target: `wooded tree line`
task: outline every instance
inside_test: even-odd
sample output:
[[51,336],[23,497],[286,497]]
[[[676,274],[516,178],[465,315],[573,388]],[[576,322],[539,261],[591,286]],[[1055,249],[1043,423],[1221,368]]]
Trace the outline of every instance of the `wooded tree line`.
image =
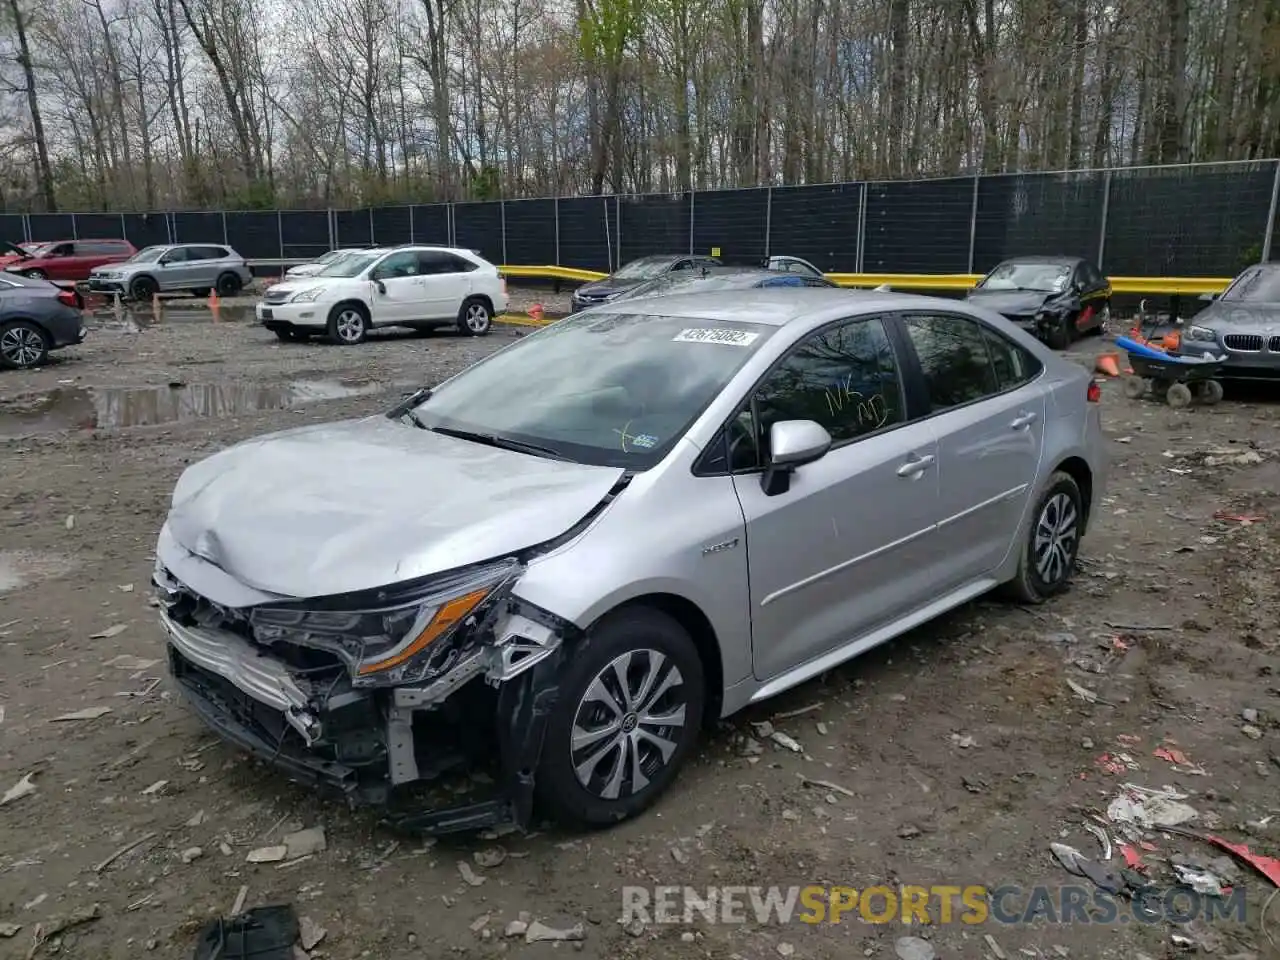
[[199,207],[350,206],[409,201],[637,192],[1280,156],[1280,0],[569,0],[79,0],[0,0],[0,210],[137,210]]

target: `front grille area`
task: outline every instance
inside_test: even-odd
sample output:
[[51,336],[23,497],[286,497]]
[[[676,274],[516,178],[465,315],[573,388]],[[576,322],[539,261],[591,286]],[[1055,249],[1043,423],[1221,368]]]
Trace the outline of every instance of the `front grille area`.
[[1280,336],[1272,336],[1269,341],[1268,350],[1274,353],[1280,353]]
[[292,293],[285,291],[267,291],[263,297],[263,303],[276,305],[285,303]]
[[1261,335],[1229,334],[1223,337],[1224,344],[1228,349],[1239,352],[1258,352],[1262,350],[1264,339]]

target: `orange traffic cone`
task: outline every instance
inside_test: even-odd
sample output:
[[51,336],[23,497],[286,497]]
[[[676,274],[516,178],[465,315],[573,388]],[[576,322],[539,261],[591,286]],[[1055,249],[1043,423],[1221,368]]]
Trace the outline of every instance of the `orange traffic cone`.
[[1117,354],[1103,354],[1098,356],[1096,363],[1096,371],[1111,377],[1118,377],[1120,373]]
[[544,313],[542,305],[539,303],[535,303],[530,308],[528,312],[531,319],[538,322],[542,321],[544,317]]
[[220,321],[220,311],[221,303],[216,291],[211,291],[208,301],[208,305],[213,315],[214,322]]

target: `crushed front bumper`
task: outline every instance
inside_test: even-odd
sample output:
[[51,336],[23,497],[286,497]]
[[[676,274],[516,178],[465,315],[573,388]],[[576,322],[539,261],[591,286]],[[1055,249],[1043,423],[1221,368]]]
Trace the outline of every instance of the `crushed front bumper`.
[[[162,612],[161,621],[168,636],[170,671],[194,712],[220,737],[281,770],[291,779],[343,796],[353,806],[378,808],[389,825],[434,835],[509,824],[525,830],[532,815],[534,779],[548,717],[556,700],[562,651],[558,642],[540,647],[527,666],[505,681],[493,679],[512,673],[510,656],[489,645],[479,646],[436,680],[423,686],[359,691],[332,674],[317,680],[231,631],[181,624]],[[483,779],[489,787],[481,797],[453,789],[464,775],[471,781]],[[523,618],[511,617],[506,627],[531,632]]]

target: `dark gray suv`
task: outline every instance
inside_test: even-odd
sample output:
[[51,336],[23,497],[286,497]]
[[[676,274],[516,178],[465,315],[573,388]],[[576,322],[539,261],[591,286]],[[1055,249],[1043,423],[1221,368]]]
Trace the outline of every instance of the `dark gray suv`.
[[127,261],[93,270],[88,279],[88,287],[92,291],[110,294],[118,293],[138,300],[148,300],[160,292],[188,291],[199,296],[207,296],[210,291],[216,291],[220,297],[233,296],[252,281],[253,276],[243,257],[224,244],[177,244],[147,247]]

